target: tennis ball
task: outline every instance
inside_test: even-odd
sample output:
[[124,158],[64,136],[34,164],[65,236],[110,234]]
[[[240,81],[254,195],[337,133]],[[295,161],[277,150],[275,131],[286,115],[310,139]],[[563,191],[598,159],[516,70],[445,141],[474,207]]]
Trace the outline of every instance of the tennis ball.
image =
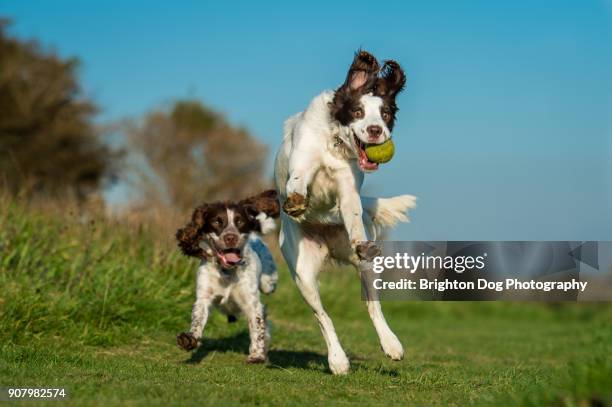
[[394,145],[393,140],[389,139],[383,143],[376,145],[370,145],[365,148],[366,155],[369,160],[375,163],[385,163],[391,160],[394,154]]

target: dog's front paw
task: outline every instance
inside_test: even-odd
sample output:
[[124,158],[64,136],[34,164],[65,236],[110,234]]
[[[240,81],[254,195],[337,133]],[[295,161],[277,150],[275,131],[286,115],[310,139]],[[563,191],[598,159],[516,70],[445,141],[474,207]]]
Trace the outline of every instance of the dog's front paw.
[[192,333],[188,332],[185,332],[178,334],[176,338],[178,346],[182,349],[186,351],[190,351],[194,349],[198,346],[198,341]]
[[257,353],[259,354],[250,354],[247,358],[247,363],[257,364],[264,363],[266,362],[267,358],[265,354]]
[[368,242],[363,242],[356,245],[355,249],[358,256],[361,260],[369,261],[373,261],[374,258],[381,255],[381,251],[379,247],[371,241],[366,241]]
[[283,211],[288,215],[295,218],[299,217],[305,213],[308,205],[308,199],[304,196],[298,193],[294,192],[289,195],[283,205]]

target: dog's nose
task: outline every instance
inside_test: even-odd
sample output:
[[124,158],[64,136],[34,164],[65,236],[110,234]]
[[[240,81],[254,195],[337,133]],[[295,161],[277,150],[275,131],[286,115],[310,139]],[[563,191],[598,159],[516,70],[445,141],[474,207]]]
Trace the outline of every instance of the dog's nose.
[[231,247],[236,246],[236,245],[238,241],[238,236],[235,234],[226,234],[225,236],[224,234],[223,240],[226,246]]
[[379,138],[382,133],[383,130],[381,126],[375,125],[371,125],[366,128],[368,135],[371,140],[375,140]]

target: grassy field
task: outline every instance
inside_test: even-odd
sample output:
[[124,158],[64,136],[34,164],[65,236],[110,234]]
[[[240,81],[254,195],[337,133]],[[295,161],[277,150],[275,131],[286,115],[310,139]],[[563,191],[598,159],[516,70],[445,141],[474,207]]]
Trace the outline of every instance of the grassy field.
[[327,369],[324,343],[314,319],[285,271],[281,270],[280,290],[266,300],[273,325],[273,338],[268,365],[246,365],[248,338],[244,321],[230,324],[216,313],[207,328],[205,344],[191,355],[175,347],[175,334],[188,328],[192,299],[195,262],[179,256],[167,240],[144,228],[133,230],[125,225],[74,217],[67,208],[57,211],[28,208],[3,198],[0,205],[0,386],[67,388],[70,396],[67,402],[77,405],[119,404],[144,405],[193,405],[255,403],[264,405],[289,404],[319,405],[340,404],[384,405],[394,403],[421,405],[509,404],[578,406],[612,404],[612,306],[599,304],[427,303],[384,303],[387,318],[406,348],[406,359],[396,363],[384,358],[360,297],[358,277],[347,271],[328,271],[322,278],[322,295],[353,365],[350,376],[334,378]]

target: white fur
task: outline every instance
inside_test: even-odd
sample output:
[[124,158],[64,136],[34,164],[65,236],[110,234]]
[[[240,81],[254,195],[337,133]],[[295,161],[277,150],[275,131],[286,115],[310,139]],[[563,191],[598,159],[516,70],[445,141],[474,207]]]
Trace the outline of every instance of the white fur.
[[362,197],[361,200],[363,208],[372,220],[373,225],[372,238],[376,239],[383,229],[393,227],[399,222],[409,222],[407,211],[416,207],[416,197],[409,195],[402,195],[397,197],[387,198],[380,198]]
[[[196,300],[192,309],[192,318],[190,331],[197,340],[201,340],[211,309],[214,305],[224,314],[237,316],[244,312],[249,327],[250,339],[249,358],[264,360],[267,356],[267,351],[269,339],[269,327],[266,322],[265,308],[260,299],[259,291],[267,293],[274,291],[277,279],[276,269],[267,257],[271,257],[267,248],[260,238],[252,234],[243,250],[244,263],[229,271],[220,269],[218,262],[203,260],[198,268],[196,283]],[[260,256],[266,258],[266,269],[262,267]],[[265,252],[263,256],[257,252]]]
[[[331,117],[329,109],[334,93],[327,91],[314,98],[306,110],[288,119],[285,124],[283,142],[277,154],[275,166],[275,180],[281,205],[291,193],[298,193],[310,199],[305,213],[296,219],[282,213],[280,239],[281,249],[299,289],[306,302],[311,306],[320,325],[328,350],[329,367],[334,374],[346,374],[351,366],[338,339],[332,322],[322,306],[317,281],[318,274],[325,261],[330,258],[351,263],[362,272],[363,264],[354,252],[358,244],[375,238],[380,228],[393,226],[400,221],[407,221],[406,210],[415,206],[415,198],[409,195],[386,199],[361,197],[360,192],[364,175],[357,162],[357,148],[353,139],[353,133],[365,142],[367,126],[374,124],[384,126],[383,138],[390,137],[389,130],[380,117],[380,107],[381,99],[370,94],[362,96],[361,101],[365,111],[364,118],[344,127]],[[387,325],[379,303],[375,297],[369,297],[367,307],[385,353],[394,360],[403,358],[403,349],[400,342]]]
[[256,216],[257,221],[260,223],[261,231],[262,234],[266,234],[276,229],[276,224],[274,219],[266,215],[264,212],[260,213]]

